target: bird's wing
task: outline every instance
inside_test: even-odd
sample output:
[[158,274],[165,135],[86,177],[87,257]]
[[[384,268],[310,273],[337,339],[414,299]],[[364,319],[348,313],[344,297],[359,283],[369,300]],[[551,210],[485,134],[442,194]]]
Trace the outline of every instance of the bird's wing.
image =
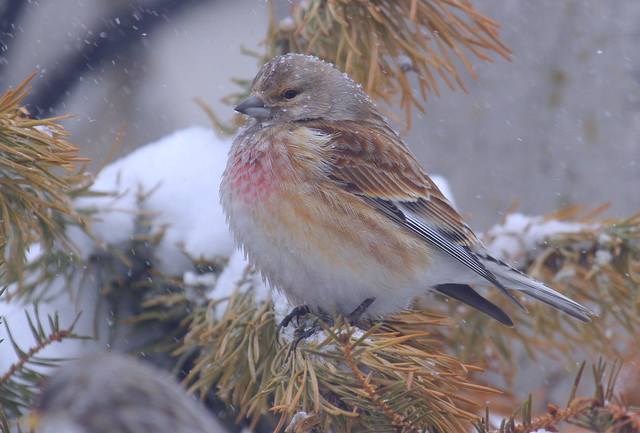
[[304,125],[332,137],[325,145],[330,177],[346,190],[360,197],[377,210],[477,273],[506,293],[509,297],[514,298],[485,266],[473,251],[480,243],[475,235],[425,172],[412,154],[393,131],[385,125],[350,121],[335,122],[309,121]]

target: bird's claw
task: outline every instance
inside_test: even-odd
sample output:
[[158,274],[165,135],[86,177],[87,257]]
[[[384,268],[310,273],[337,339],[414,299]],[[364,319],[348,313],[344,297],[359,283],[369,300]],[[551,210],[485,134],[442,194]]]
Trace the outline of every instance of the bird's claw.
[[307,328],[304,327],[304,323],[300,323],[300,318],[312,312],[307,305],[302,305],[294,308],[283,318],[278,327],[279,331],[286,327],[295,319],[297,325],[294,334],[294,339],[291,344],[289,350],[289,354],[295,350],[300,342],[313,335],[322,329],[321,321],[330,326],[333,324],[333,320],[329,314],[321,310],[317,314],[317,318],[311,326]]
[[299,318],[306,315],[310,313],[310,308],[306,305],[301,305],[293,308],[281,321],[278,326],[278,330],[288,327],[292,320],[296,318],[299,327]]
[[312,326],[308,328],[298,327],[294,332],[295,338],[292,343],[289,349],[289,354],[295,350],[300,342],[313,335],[322,329],[322,328],[317,319]]
[[[321,320],[331,327],[333,324],[333,320],[330,315],[325,312],[320,311],[319,319],[315,321],[313,325],[307,328],[301,326],[299,318],[310,313],[310,308],[306,305],[301,305],[293,308],[282,320],[278,326],[278,330],[285,328],[295,319],[297,322],[297,327],[294,333],[295,338],[290,346],[289,353],[293,352],[301,341],[313,335],[322,329],[320,321]],[[351,325],[356,325],[370,306],[376,299],[375,298],[367,298],[355,309],[350,314],[345,317]]]

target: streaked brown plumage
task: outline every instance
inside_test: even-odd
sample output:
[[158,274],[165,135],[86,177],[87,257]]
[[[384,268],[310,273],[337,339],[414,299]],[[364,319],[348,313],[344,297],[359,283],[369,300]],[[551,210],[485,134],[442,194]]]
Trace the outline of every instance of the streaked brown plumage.
[[300,55],[286,55],[272,60],[263,67],[252,84],[252,96],[235,109],[254,118],[235,140],[221,186],[221,197],[232,231],[250,259],[276,288],[284,291],[291,301],[330,314],[348,314],[366,299],[375,298],[365,315],[372,317],[393,313],[409,306],[414,299],[433,289],[470,304],[506,324],[512,323],[507,315],[473,290],[470,285],[493,285],[518,302],[508,289],[516,289],[583,320],[589,320],[590,312],[582,306],[492,257],[427,175],[415,158],[358,85],[331,65],[316,58]]

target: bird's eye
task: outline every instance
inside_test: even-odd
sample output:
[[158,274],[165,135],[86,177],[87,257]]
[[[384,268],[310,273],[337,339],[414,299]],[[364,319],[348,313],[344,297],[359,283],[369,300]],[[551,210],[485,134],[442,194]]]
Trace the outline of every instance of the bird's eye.
[[282,92],[282,97],[286,99],[291,99],[295,98],[298,94],[299,93],[297,90],[293,89],[289,89]]

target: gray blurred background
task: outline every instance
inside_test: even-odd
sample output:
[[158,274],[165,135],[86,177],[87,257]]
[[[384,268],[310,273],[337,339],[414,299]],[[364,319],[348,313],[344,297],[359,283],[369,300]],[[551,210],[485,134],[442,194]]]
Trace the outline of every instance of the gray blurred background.
[[[470,93],[444,91],[441,97],[429,100],[426,114],[417,114],[406,138],[429,172],[447,176],[459,207],[474,228],[483,229],[500,220],[506,209],[517,202],[521,211],[533,214],[547,213],[567,204],[598,205],[610,201],[609,215],[624,217],[640,210],[640,3],[636,0],[601,1],[573,0],[539,0],[533,3],[514,0],[474,0],[475,7],[502,23],[502,37],[514,54],[511,63],[498,58],[494,64],[477,63],[478,80],[466,82]],[[85,155],[95,159],[94,167],[104,160],[115,142],[121,142],[118,152],[123,154],[176,129],[196,124],[209,126],[208,118],[192,99],[202,97],[224,119],[231,119],[232,108],[221,103],[220,98],[239,89],[230,78],[252,78],[258,66],[256,60],[241,53],[241,46],[258,51],[268,25],[268,5],[262,0],[0,0],[0,90],[18,83],[32,71],[39,72],[29,103],[32,111],[41,115],[71,113],[76,119],[65,122]],[[277,13],[284,18],[290,5],[284,0],[277,2]]]

